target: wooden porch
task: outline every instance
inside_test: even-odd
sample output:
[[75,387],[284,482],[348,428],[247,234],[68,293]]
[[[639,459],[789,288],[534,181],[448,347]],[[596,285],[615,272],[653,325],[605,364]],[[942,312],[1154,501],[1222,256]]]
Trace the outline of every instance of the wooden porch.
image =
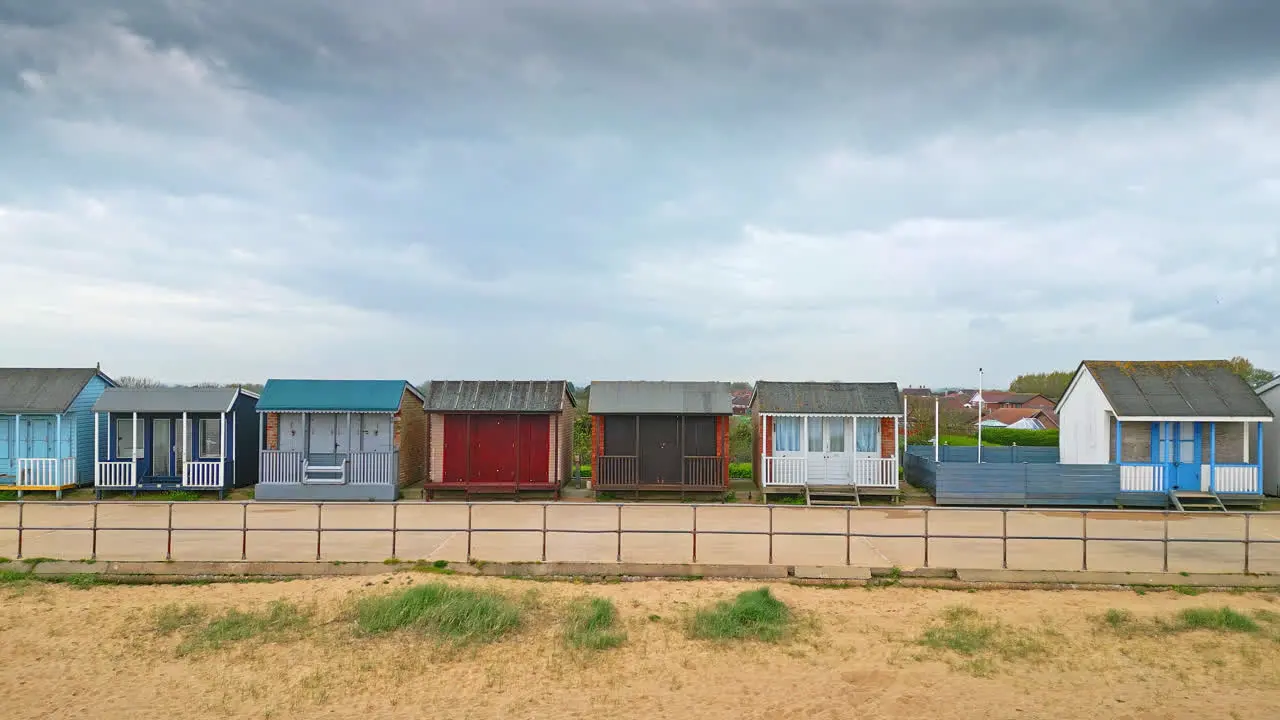
[[309,454],[297,451],[261,450],[259,454],[259,483],[278,485],[383,485],[399,486],[399,453],[395,451]]
[[604,455],[596,457],[596,467],[592,477],[592,487],[600,491],[670,492],[726,492],[728,479],[727,470],[727,458],[723,456],[685,456],[680,459],[680,476],[669,478],[651,473],[647,477],[641,474],[645,458],[639,455]]

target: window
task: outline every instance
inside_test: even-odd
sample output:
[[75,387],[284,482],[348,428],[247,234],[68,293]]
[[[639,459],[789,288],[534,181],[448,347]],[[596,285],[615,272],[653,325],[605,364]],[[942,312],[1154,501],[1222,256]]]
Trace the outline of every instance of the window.
[[831,418],[823,421],[827,428],[828,446],[829,452],[836,453],[841,453],[845,452],[845,422],[844,418]]
[[221,458],[222,452],[221,421],[215,418],[204,418],[199,420],[198,452],[200,458]]
[[824,451],[823,434],[823,425],[821,419],[811,418],[808,424],[808,451],[814,453],[820,453]]
[[773,429],[774,439],[773,446],[774,452],[797,452],[801,450],[801,428],[802,422],[800,418],[792,417],[778,417],[773,419]]
[[856,418],[856,451],[860,453],[874,453],[880,451],[880,418]]
[[[134,431],[134,424],[132,418],[119,418],[116,422],[116,452],[115,457],[119,459],[136,459],[142,457],[140,442],[135,442]],[[139,429],[144,428],[143,424],[139,423]]]

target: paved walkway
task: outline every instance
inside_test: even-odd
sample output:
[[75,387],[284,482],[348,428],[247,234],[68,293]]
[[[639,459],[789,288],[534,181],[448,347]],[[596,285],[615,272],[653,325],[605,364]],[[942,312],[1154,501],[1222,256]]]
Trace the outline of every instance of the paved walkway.
[[[446,503],[352,504],[111,502],[98,504],[96,514],[92,504],[30,503],[23,510],[22,556],[70,559],[135,560],[379,561],[383,559],[516,562],[593,562],[891,566],[993,569],[1160,572],[1167,562],[1169,572],[1220,573],[1245,571],[1245,515],[1169,514],[1135,511],[1090,511],[1086,525],[1079,511],[928,509],[928,560],[925,549],[926,511],[916,508],[855,508],[727,505],[536,503]],[[0,558],[18,556],[18,505],[1,505]],[[1280,544],[1256,543],[1250,546],[1249,572],[1280,573]],[[1280,542],[1280,513],[1256,513],[1247,520],[1252,540]],[[1075,539],[1001,541],[1002,532],[1009,536],[1045,536]]]

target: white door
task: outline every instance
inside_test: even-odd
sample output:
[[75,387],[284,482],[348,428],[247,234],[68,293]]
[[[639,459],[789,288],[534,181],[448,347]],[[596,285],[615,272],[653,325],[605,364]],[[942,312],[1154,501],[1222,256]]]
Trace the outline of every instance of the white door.
[[358,450],[365,452],[390,452],[392,448],[392,419],[390,415],[378,414],[368,414],[358,417],[361,424]]
[[284,452],[305,452],[306,444],[305,414],[299,413],[281,413],[279,417],[278,450]]
[[328,466],[337,465],[337,415],[329,413],[311,415],[309,419],[309,460],[311,465]]
[[849,485],[850,459],[848,436],[848,419],[839,417],[834,418],[810,417],[807,421],[808,479],[809,484],[822,485]]

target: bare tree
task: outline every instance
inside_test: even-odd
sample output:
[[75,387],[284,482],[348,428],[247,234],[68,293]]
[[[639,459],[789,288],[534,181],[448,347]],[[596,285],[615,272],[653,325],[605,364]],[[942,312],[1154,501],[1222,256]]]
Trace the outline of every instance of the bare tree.
[[151,378],[136,376],[119,376],[116,380],[119,387],[125,388],[142,389],[163,387],[164,384]]

